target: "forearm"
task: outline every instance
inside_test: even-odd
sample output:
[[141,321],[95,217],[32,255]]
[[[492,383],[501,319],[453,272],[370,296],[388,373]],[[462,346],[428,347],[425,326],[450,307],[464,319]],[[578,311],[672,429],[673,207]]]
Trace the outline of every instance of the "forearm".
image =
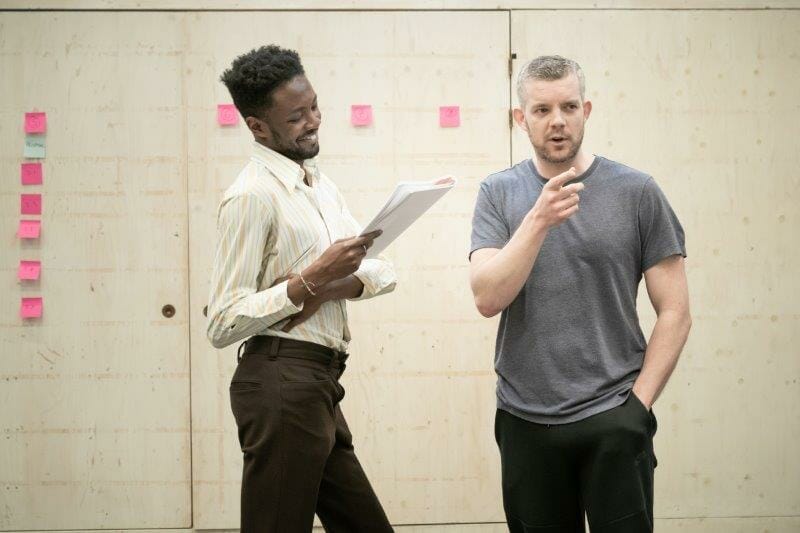
[[487,260],[477,268],[472,277],[471,284],[476,304],[481,314],[487,317],[493,316],[505,309],[516,298],[529,276],[548,231],[543,225],[535,222],[533,218],[527,218],[506,245],[495,255]]
[[338,240],[332,245],[316,260],[297,275],[290,275],[288,291],[293,302],[306,299],[310,296],[319,295],[323,293],[331,295],[330,299],[338,299],[351,296],[356,297],[364,291],[365,284],[356,278],[360,264],[369,261],[364,259],[367,249],[380,232],[373,232],[364,236]]
[[315,293],[321,292],[324,288],[324,285],[323,285],[304,277],[302,279],[300,275],[292,274],[288,276],[287,285],[287,295],[294,305],[299,306],[308,298],[312,296],[312,295],[308,288],[302,283],[304,278],[309,285],[307,286]]
[[274,286],[259,292],[252,292],[246,288],[240,288],[227,291],[213,291],[209,302],[208,311],[209,318],[207,334],[214,347],[221,348],[254,334],[287,317],[301,311],[302,307],[294,304],[288,296],[287,289],[279,283]]
[[[470,281],[476,305],[483,316],[492,317],[510,305],[530,276],[534,264],[550,228],[563,223],[578,211],[579,193],[584,187],[583,183],[565,184],[576,176],[576,169],[572,166],[568,171],[551,178],[544,186],[536,201],[508,242],[501,250],[482,255],[472,268]],[[491,220],[503,220],[487,193],[479,196],[479,202],[476,206],[476,219],[483,198],[483,206],[489,211],[495,213],[487,223],[491,225]],[[508,234],[502,229],[496,229],[494,235]],[[509,222],[505,221],[500,223],[507,227]]]
[[[354,298],[359,297],[365,285],[353,275],[340,279],[330,280],[312,269],[311,272],[300,275],[290,275],[288,280],[287,293],[289,297],[295,305],[299,305],[312,295],[309,289],[323,302],[337,299]],[[303,280],[308,284],[308,288],[304,285]]]
[[315,291],[315,294],[305,299],[303,310],[292,318],[283,328],[283,332],[288,332],[314,315],[321,306],[327,302],[332,301],[358,297],[364,289],[364,286],[360,280],[352,275],[329,282]]
[[669,311],[665,310],[659,315],[655,325],[645,354],[643,366],[639,376],[633,386],[633,391],[646,407],[650,407],[660,395],[676,365],[680,354],[687,339],[691,324],[691,319],[688,312]]
[[334,300],[358,298],[364,289],[364,284],[354,275],[350,275],[346,277],[326,284],[319,295],[323,302]]

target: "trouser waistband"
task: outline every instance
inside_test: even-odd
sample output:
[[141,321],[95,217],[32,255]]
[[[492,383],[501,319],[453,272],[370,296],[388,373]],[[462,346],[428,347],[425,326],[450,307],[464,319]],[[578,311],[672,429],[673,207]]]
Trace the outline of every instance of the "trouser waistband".
[[237,359],[241,361],[242,355],[264,355],[273,360],[282,357],[305,359],[325,364],[331,367],[339,367],[344,366],[349,354],[318,344],[310,342],[263,335],[258,335],[249,338],[239,346]]

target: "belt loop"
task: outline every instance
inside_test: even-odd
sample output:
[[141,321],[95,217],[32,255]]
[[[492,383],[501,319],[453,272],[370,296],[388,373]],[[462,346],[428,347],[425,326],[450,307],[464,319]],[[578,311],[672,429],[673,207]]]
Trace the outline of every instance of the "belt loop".
[[247,339],[240,344],[240,345],[237,351],[237,364],[241,362],[242,358],[242,353],[243,349],[245,349],[247,343]]
[[277,360],[278,352],[280,344],[280,337],[274,336],[270,336],[270,347],[268,359],[272,361]]

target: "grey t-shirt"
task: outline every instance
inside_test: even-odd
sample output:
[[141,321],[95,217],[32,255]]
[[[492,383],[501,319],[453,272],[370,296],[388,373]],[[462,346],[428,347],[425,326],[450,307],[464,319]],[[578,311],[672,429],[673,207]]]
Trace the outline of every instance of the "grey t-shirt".
[[[685,256],[684,232],[675,214],[653,177],[597,155],[588,170],[574,180],[584,182],[579,211],[565,222],[549,230],[530,275],[517,297],[502,313],[497,336],[495,359],[498,407],[534,423],[556,424],[574,422],[623,404],[641,369],[646,346],[636,310],[637,291],[643,272],[666,257],[678,254]],[[481,184],[474,214],[470,254],[479,248],[503,248],[537,200],[546,182],[529,159],[511,168],[487,177]]]

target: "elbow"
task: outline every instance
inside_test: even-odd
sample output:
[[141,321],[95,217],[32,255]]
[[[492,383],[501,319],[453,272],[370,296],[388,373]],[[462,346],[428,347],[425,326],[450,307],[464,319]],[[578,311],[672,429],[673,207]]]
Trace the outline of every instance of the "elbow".
[[387,266],[385,274],[381,277],[384,281],[385,285],[380,292],[381,295],[390,293],[394,291],[396,287],[398,281],[396,272],[392,264],[387,262],[386,265]]
[[475,297],[475,304],[478,311],[483,317],[488,318],[492,318],[503,310],[493,303],[495,302],[486,301],[488,300],[477,295]]
[[382,290],[380,294],[387,294],[393,292],[395,289],[397,284],[396,280],[390,283]]
[[500,311],[493,308],[479,307],[478,306],[478,310],[481,315],[486,318],[491,318],[497,315]]
[[206,333],[207,338],[212,346],[217,349],[221,349],[231,344],[234,341],[228,337],[230,336],[224,334],[225,332],[224,328],[220,328],[218,322],[212,318],[209,322]]
[[218,349],[222,349],[229,345],[230,343],[222,339],[209,336],[210,343],[211,343],[214,348]]
[[470,287],[472,291],[475,306],[482,317],[491,318],[503,311],[508,304],[503,305],[503,303],[498,296],[496,288],[490,281],[483,278],[478,273],[472,272],[470,279]]
[[225,347],[230,343],[225,339],[219,336],[215,335],[213,331],[209,327],[209,331],[207,333],[207,337],[213,347],[217,349],[221,349]]

